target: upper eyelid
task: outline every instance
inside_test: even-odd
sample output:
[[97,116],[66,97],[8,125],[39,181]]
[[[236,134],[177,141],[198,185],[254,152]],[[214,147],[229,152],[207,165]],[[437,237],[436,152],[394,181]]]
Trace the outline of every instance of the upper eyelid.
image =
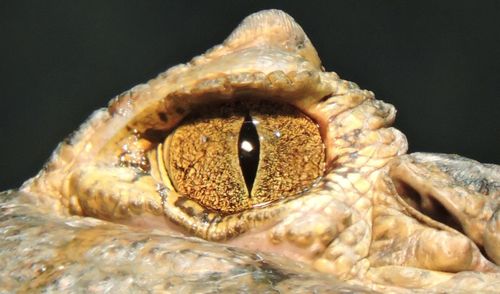
[[322,89],[318,71],[291,72],[275,71],[266,74],[259,71],[249,71],[228,74],[220,73],[215,77],[209,77],[196,80],[189,85],[166,93],[154,90],[155,84],[160,80],[155,80],[138,88],[131,89],[112,100],[108,108],[111,115],[128,116],[132,114],[133,110],[140,110],[136,118],[132,118],[128,125],[139,130],[146,129],[141,123],[149,127],[155,126],[170,127],[172,126],[164,121],[165,115],[169,120],[178,115],[183,115],[185,110],[195,106],[213,101],[222,102],[237,98],[245,95],[260,98],[265,98],[293,103],[308,97],[314,98],[323,97],[333,90],[324,85],[326,89]]
[[[110,103],[109,112],[113,117],[120,117],[127,122],[126,129],[141,133],[149,129],[171,130],[185,117],[191,108],[211,102],[218,103],[240,98],[240,97],[266,99],[287,103],[292,105],[309,115],[307,108],[315,104],[323,97],[327,96],[332,90],[328,84],[322,82],[318,72],[294,72],[286,73],[279,71],[274,71],[266,75],[261,72],[249,72],[226,75],[220,75],[215,78],[202,79],[196,82],[189,88],[183,88],[162,96],[148,89],[154,85],[144,85],[137,91],[133,89],[117,97]],[[139,114],[134,115],[136,109],[140,109]],[[155,99],[151,96],[161,97]]]

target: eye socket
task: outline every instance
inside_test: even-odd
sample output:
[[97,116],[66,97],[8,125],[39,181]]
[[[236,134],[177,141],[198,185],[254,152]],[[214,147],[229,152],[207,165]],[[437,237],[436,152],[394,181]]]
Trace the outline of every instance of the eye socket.
[[309,189],[323,174],[325,165],[325,151],[318,127],[311,119],[289,105],[265,101],[246,101],[240,100],[226,104],[202,107],[194,110],[166,139],[163,152],[166,170],[175,189],[181,194],[197,202],[206,208],[227,214],[236,213],[257,206],[261,206],[280,199],[294,196]]

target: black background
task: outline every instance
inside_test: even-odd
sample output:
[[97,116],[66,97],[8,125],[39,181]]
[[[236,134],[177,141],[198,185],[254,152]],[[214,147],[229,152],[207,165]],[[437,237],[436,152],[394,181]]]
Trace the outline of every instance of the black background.
[[337,72],[342,78],[356,82],[363,88],[374,91],[378,98],[395,105],[398,110],[396,126],[406,134],[410,143],[410,151],[422,151],[456,153],[485,162],[500,163],[500,57],[500,1],[414,1],[336,1],[320,2],[303,0],[295,2],[265,2],[243,1],[214,2],[170,1],[1,1],[0,6],[0,95],[1,99],[0,130],[0,190],[16,187],[38,171],[58,143],[88,117],[93,110],[105,106],[110,98],[137,84],[148,80],[173,65],[187,61],[214,45],[220,43],[245,16],[261,9],[278,8],[286,11],[300,23],[317,49],[327,70]]

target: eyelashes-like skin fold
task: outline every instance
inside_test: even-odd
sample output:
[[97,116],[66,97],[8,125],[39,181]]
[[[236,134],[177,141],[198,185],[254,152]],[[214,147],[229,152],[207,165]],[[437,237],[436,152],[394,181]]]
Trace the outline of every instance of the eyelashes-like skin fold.
[[[415,285],[428,286],[449,279],[448,273],[463,271],[494,271],[498,268],[481,254],[480,245],[491,256],[498,256],[497,233],[492,229],[497,200],[467,190],[474,204],[454,208],[456,191],[465,189],[463,182],[454,182],[453,190],[433,189],[433,179],[442,179],[439,185],[452,181],[447,170],[440,172],[440,165],[426,165],[418,160],[426,155],[405,156],[408,142],[403,134],[391,126],[396,112],[393,106],[376,99],[372,92],[360,89],[356,84],[340,79],[336,73],[325,71],[314,47],[299,25],[282,11],[270,10],[248,16],[225,41],[187,63],[173,67],[157,77],[114,98],[106,108],[97,111],[69,138],[59,146],[41,172],[23,185],[21,190],[37,197],[56,214],[88,216],[123,224],[156,228],[184,236],[193,236],[253,250],[275,253],[311,265],[314,269],[332,274],[341,279],[361,278],[402,286],[408,279],[399,267],[411,267]],[[255,126],[258,136],[271,137],[277,126],[288,124],[290,120],[297,122],[286,135],[292,145],[260,143],[260,157],[255,179],[244,179],[238,159],[238,135],[247,116],[265,123]],[[391,180],[395,177],[418,186],[426,198],[429,191],[453,214],[464,229],[449,227],[424,215],[410,202],[409,189]],[[218,114],[225,107],[234,108],[230,114],[238,113],[237,103],[244,106],[245,112],[228,118]],[[437,176],[421,182],[419,168]],[[204,150],[193,142],[204,137],[211,141]],[[474,208],[471,214],[459,214],[465,206]],[[449,159],[430,157],[429,161],[438,162]],[[283,108],[278,114],[267,111]]]

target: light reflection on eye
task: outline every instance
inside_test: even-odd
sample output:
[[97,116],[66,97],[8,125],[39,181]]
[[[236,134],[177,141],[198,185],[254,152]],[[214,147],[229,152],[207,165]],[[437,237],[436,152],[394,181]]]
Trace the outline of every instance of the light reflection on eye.
[[240,148],[247,152],[252,152],[250,151],[254,150],[254,148],[252,144],[249,141],[246,140],[242,141]]

